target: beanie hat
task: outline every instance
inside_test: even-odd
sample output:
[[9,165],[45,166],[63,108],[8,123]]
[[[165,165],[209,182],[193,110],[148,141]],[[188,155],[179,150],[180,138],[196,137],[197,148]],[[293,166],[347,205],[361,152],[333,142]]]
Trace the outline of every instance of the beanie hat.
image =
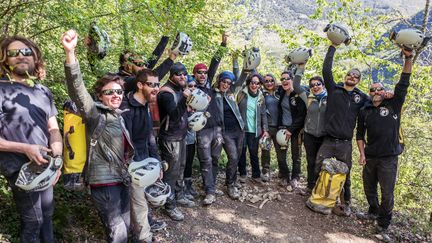
[[193,75],[187,75],[187,82],[188,84],[192,82],[195,82],[196,81]]
[[235,79],[235,77],[233,73],[229,71],[224,71],[220,73],[218,77],[218,81],[221,81],[225,79],[230,79],[232,81],[236,80]]
[[177,62],[173,64],[170,70],[170,76],[171,78],[174,74],[175,73],[182,72],[187,73],[186,67],[181,63],[179,62]]
[[199,70],[202,69],[204,69],[208,70],[208,67],[203,63],[199,63],[195,65],[193,69],[193,73],[195,73]]

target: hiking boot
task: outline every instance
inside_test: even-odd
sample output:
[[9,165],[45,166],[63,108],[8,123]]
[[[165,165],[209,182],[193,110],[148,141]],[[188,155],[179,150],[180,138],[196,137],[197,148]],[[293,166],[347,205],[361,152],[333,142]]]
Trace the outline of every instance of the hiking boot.
[[150,226],[150,231],[153,233],[160,231],[166,228],[167,226],[166,222],[160,221],[158,221],[154,220]]
[[184,179],[185,185],[185,197],[189,199],[189,200],[193,200],[194,198],[194,197],[198,196],[198,192],[194,189],[192,181],[192,178],[186,178]]
[[243,184],[246,183],[247,179],[247,176],[245,175],[240,175],[238,179],[239,182]]
[[228,186],[228,194],[231,199],[235,200],[240,198],[240,194],[238,189],[233,185],[232,186]]
[[352,211],[349,204],[345,204],[343,208],[343,210],[344,216],[349,217],[351,215]]
[[255,184],[262,185],[263,183],[263,182],[261,178],[262,177],[255,177],[257,178],[252,178],[252,182],[257,183]]
[[215,191],[215,195],[218,196],[223,196],[224,194],[225,193],[221,190],[217,189]]
[[357,219],[362,220],[372,220],[370,221],[376,220],[378,216],[375,214],[366,213],[362,212],[357,212],[356,215]]
[[214,194],[207,194],[204,200],[203,201],[203,205],[209,205],[213,204],[216,200],[216,198]]
[[294,189],[298,188],[299,184],[299,183],[298,179],[292,179],[290,182],[291,187]]
[[178,198],[176,201],[180,206],[189,207],[187,208],[195,207],[196,205],[196,203],[194,201],[190,200],[184,196],[182,198]]
[[261,178],[263,182],[269,182],[270,180],[270,173],[264,173]]
[[173,220],[178,221],[182,221],[184,220],[184,216],[182,212],[176,207],[172,209],[165,209],[165,213]]
[[312,189],[308,188],[302,189],[304,188],[298,188],[298,193],[303,196],[310,196],[312,193]]
[[376,232],[383,238],[379,240],[382,240],[384,242],[391,242],[391,239],[388,233],[388,232],[387,228],[382,227],[378,225],[376,227]]

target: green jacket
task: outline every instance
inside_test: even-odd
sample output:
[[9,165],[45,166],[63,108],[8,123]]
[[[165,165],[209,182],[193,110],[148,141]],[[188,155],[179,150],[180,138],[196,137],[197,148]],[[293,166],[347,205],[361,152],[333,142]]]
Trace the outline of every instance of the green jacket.
[[[99,102],[95,102],[85,87],[80,70],[79,63],[69,65],[65,64],[66,82],[70,98],[74,101],[84,120],[86,125],[86,130],[87,150],[88,156],[85,168],[84,174],[86,182],[91,185],[98,184],[104,184],[129,181],[129,175],[127,169],[129,163],[133,157],[134,151],[132,143],[128,132],[126,129],[120,110],[111,110]],[[105,120],[105,124],[90,153],[91,139],[99,123]],[[125,148],[124,137],[127,142],[127,149]]]

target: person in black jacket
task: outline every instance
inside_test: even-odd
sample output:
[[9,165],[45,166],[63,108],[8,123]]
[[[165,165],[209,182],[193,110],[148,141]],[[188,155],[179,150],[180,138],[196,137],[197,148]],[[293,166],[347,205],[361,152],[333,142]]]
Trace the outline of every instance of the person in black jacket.
[[[132,82],[135,88],[133,92],[126,94],[123,99],[120,108],[126,112],[121,113],[125,122],[125,126],[129,133],[133,144],[135,153],[133,159],[135,161],[141,161],[150,157],[161,160],[159,155],[157,146],[153,131],[152,119],[149,108],[149,102],[156,102],[156,96],[159,90],[159,84],[158,75],[155,71],[148,69],[143,69],[137,73],[137,75]],[[131,200],[136,202],[131,204],[132,210],[136,212],[136,217],[132,217],[136,225],[133,229],[134,235],[140,240],[151,239],[151,233],[162,229],[166,227],[166,223],[161,221],[154,220],[151,216],[147,206],[147,202],[142,192],[142,188],[137,187],[132,184],[132,190],[141,192],[142,193],[131,193]],[[147,211],[149,212],[147,221]]]
[[166,213],[174,220],[180,221],[184,219],[184,216],[176,206],[176,202],[175,198],[177,198],[177,203],[190,207],[196,206],[194,202],[184,197],[183,189],[184,189],[183,175],[186,159],[186,144],[185,140],[188,126],[187,121],[187,110],[186,99],[191,93],[189,89],[185,89],[187,72],[183,64],[178,62],[173,65],[170,71],[170,78],[161,88],[157,96],[157,101],[159,109],[161,124],[158,141],[162,159],[166,161],[169,165],[169,169],[164,172],[164,181],[170,185],[172,189],[172,194],[168,199],[165,205]]
[[[407,94],[412,67],[412,51],[403,50],[405,60],[400,80],[396,85],[393,98],[385,99],[385,90],[382,83],[373,83],[370,89],[370,95],[371,99],[360,112],[358,119],[356,139],[360,155],[359,164],[363,166],[363,181],[364,189],[369,206],[368,214],[358,214],[359,218],[378,219],[377,231],[387,238],[386,231],[391,222],[393,206],[394,206],[394,190],[396,181],[397,171],[398,155],[402,153],[403,149],[400,140],[399,134],[402,108]],[[380,183],[381,193],[381,204],[378,200],[377,184]]]
[[[336,84],[333,77],[332,68],[334,55],[337,45],[333,43],[329,48],[324,61],[322,72],[325,86],[328,94],[327,103],[327,109],[325,115],[325,130],[326,136],[318,152],[315,173],[317,178],[324,159],[334,157],[338,160],[347,164],[350,170],[352,165],[352,139],[357,117],[360,110],[368,99],[367,95],[362,92],[356,87],[361,79],[361,74],[359,70],[355,68],[348,71],[345,77],[343,85]],[[344,203],[341,208],[337,207],[334,209],[342,209],[345,216],[349,216],[351,212],[349,205],[351,200],[350,181],[350,175],[348,172],[344,186],[344,191],[342,199]]]
[[[280,175],[283,181],[283,186],[286,183],[290,183],[293,188],[297,188],[300,174],[301,172],[301,144],[299,144],[299,135],[300,131],[303,127],[306,114],[306,105],[297,93],[293,90],[293,74],[289,71],[284,71],[281,76],[281,85],[278,90],[280,98],[279,99],[278,129],[287,129],[291,141],[292,169],[291,175],[285,159],[281,161],[278,160]],[[284,153],[284,158],[286,155],[286,150]]]

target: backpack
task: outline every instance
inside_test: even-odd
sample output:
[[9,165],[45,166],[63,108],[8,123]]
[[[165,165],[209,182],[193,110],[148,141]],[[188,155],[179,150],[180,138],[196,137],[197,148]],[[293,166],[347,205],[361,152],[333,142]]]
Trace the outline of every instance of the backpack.
[[79,112],[74,102],[68,99],[64,104],[63,108],[64,112],[64,137],[63,160],[64,161],[63,168],[64,176],[63,174],[64,187],[67,189],[76,190],[82,189],[81,174],[85,172],[88,167],[88,158],[91,155],[92,149],[96,144],[99,137],[105,128],[106,124],[106,116],[102,115],[90,139],[90,143],[89,150],[87,150],[86,133],[86,127],[84,121]]
[[63,107],[64,119],[64,139],[63,158],[64,162],[63,171],[65,175],[69,174],[78,173],[82,173],[87,158],[86,147],[86,130],[84,121],[80,115],[74,102],[69,100],[64,103]]
[[306,205],[312,210],[324,214],[330,214],[333,208],[338,200],[344,185],[346,179],[346,175],[349,170],[348,166],[344,163],[333,158],[326,158],[323,162],[319,176],[315,186],[312,191],[311,197],[307,200]]
[[[169,115],[166,115],[164,119],[161,122],[160,118],[159,109],[157,102],[153,102],[151,103],[150,104],[150,110],[151,116],[153,123],[153,131],[154,129],[156,135],[159,134],[160,128],[163,122],[165,124],[164,129],[168,131],[169,123]],[[168,92],[172,94],[173,94],[175,103],[177,103],[178,99],[176,94],[173,89],[165,85],[159,89],[159,93],[162,92]]]

